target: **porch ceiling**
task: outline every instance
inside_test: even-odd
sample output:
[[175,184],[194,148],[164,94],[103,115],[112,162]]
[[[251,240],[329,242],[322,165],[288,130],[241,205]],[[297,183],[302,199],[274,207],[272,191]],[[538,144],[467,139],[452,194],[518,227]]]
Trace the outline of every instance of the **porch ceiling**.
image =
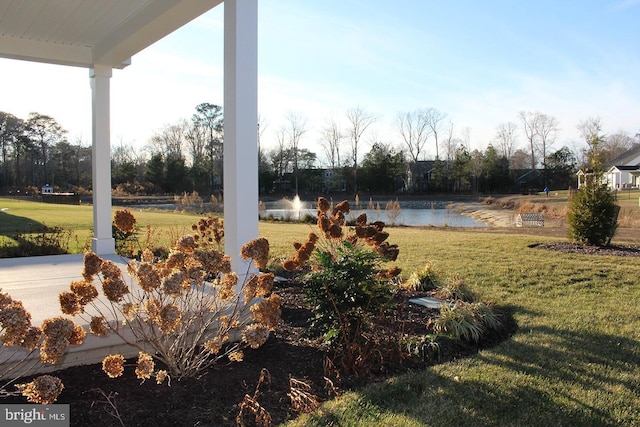
[[129,64],[132,56],[219,4],[222,0],[16,0],[0,0],[0,57],[91,68],[95,65],[103,65],[115,68],[123,68]]

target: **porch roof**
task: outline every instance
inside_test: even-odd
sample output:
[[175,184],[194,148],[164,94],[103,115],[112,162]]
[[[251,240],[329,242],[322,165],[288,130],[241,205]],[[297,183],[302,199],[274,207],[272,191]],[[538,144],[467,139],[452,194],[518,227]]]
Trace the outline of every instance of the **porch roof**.
[[132,56],[221,3],[223,0],[69,0],[61,1],[39,0],[0,0],[0,57],[90,68],[97,64],[115,68],[123,68],[129,64]]

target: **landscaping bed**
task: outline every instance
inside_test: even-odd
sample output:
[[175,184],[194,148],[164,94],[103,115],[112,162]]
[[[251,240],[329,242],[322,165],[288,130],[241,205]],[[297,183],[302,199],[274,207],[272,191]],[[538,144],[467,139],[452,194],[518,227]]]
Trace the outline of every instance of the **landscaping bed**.
[[[280,283],[275,290],[282,298],[282,318],[275,332],[263,347],[255,350],[246,349],[244,360],[238,363],[221,363],[201,377],[157,385],[153,379],[142,382],[136,378],[134,371],[136,360],[128,360],[123,377],[111,380],[102,370],[100,364],[69,368],[55,373],[63,381],[65,388],[56,403],[69,403],[71,408],[71,426],[112,426],[116,425],[139,426],[208,426],[235,425],[245,394],[255,399],[276,425],[298,415],[289,396],[291,378],[309,386],[308,395],[320,403],[345,390],[384,379],[391,375],[474,354],[481,348],[493,345],[511,336],[517,327],[508,313],[502,313],[502,330],[491,332],[478,344],[449,339],[441,341],[439,356],[423,360],[419,357],[405,358],[401,364],[388,364],[383,361],[367,375],[354,378],[341,376],[328,362],[333,356],[320,339],[310,339],[306,335],[311,314],[310,308],[305,304],[301,288],[294,284]],[[422,334],[427,332],[427,322],[437,311],[407,302],[411,298],[424,295],[402,291],[396,295],[397,307],[386,316],[380,336],[402,333]],[[245,404],[243,422],[247,425],[255,425],[255,417]],[[3,403],[24,403],[24,398],[9,398]]]

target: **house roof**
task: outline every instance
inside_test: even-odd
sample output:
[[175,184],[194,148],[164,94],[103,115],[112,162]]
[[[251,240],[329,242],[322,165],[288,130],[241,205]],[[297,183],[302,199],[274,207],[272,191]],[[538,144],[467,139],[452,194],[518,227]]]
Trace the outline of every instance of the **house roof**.
[[132,56],[219,4],[221,0],[30,0],[0,0],[0,57],[91,68],[98,64],[122,69],[129,64]]
[[639,169],[639,166],[637,165],[614,165],[616,166],[612,166],[609,170],[618,169],[616,170],[623,171],[635,171]]
[[640,157],[640,144],[634,144],[629,150],[623,153],[611,161],[610,166],[623,165],[627,166],[631,164],[633,165],[637,165],[639,161]]

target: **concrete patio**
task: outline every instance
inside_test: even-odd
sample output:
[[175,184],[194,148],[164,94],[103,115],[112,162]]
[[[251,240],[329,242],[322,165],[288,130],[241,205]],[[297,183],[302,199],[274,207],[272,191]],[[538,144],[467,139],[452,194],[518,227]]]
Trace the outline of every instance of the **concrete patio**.
[[[83,254],[59,255],[0,259],[0,287],[3,293],[7,293],[15,300],[20,300],[31,315],[31,324],[39,327],[44,319],[63,315],[58,300],[58,295],[62,292],[68,290],[72,281],[82,280]],[[118,337],[112,334],[101,338],[88,332],[83,345],[69,347],[61,363],[57,365],[48,365],[38,364],[32,373],[48,372],[72,366],[100,363],[107,354],[119,353],[127,357],[137,356],[138,349],[126,344]],[[131,278],[126,272],[126,266],[129,260],[116,255],[101,256],[118,264],[123,272],[125,282],[131,285]],[[11,357],[8,361],[17,360],[27,352],[19,352]],[[5,357],[0,357],[0,372],[7,361]],[[76,318],[76,323],[80,324],[86,331],[90,330],[88,324],[83,324]],[[37,353],[30,356],[34,358],[38,357]]]

